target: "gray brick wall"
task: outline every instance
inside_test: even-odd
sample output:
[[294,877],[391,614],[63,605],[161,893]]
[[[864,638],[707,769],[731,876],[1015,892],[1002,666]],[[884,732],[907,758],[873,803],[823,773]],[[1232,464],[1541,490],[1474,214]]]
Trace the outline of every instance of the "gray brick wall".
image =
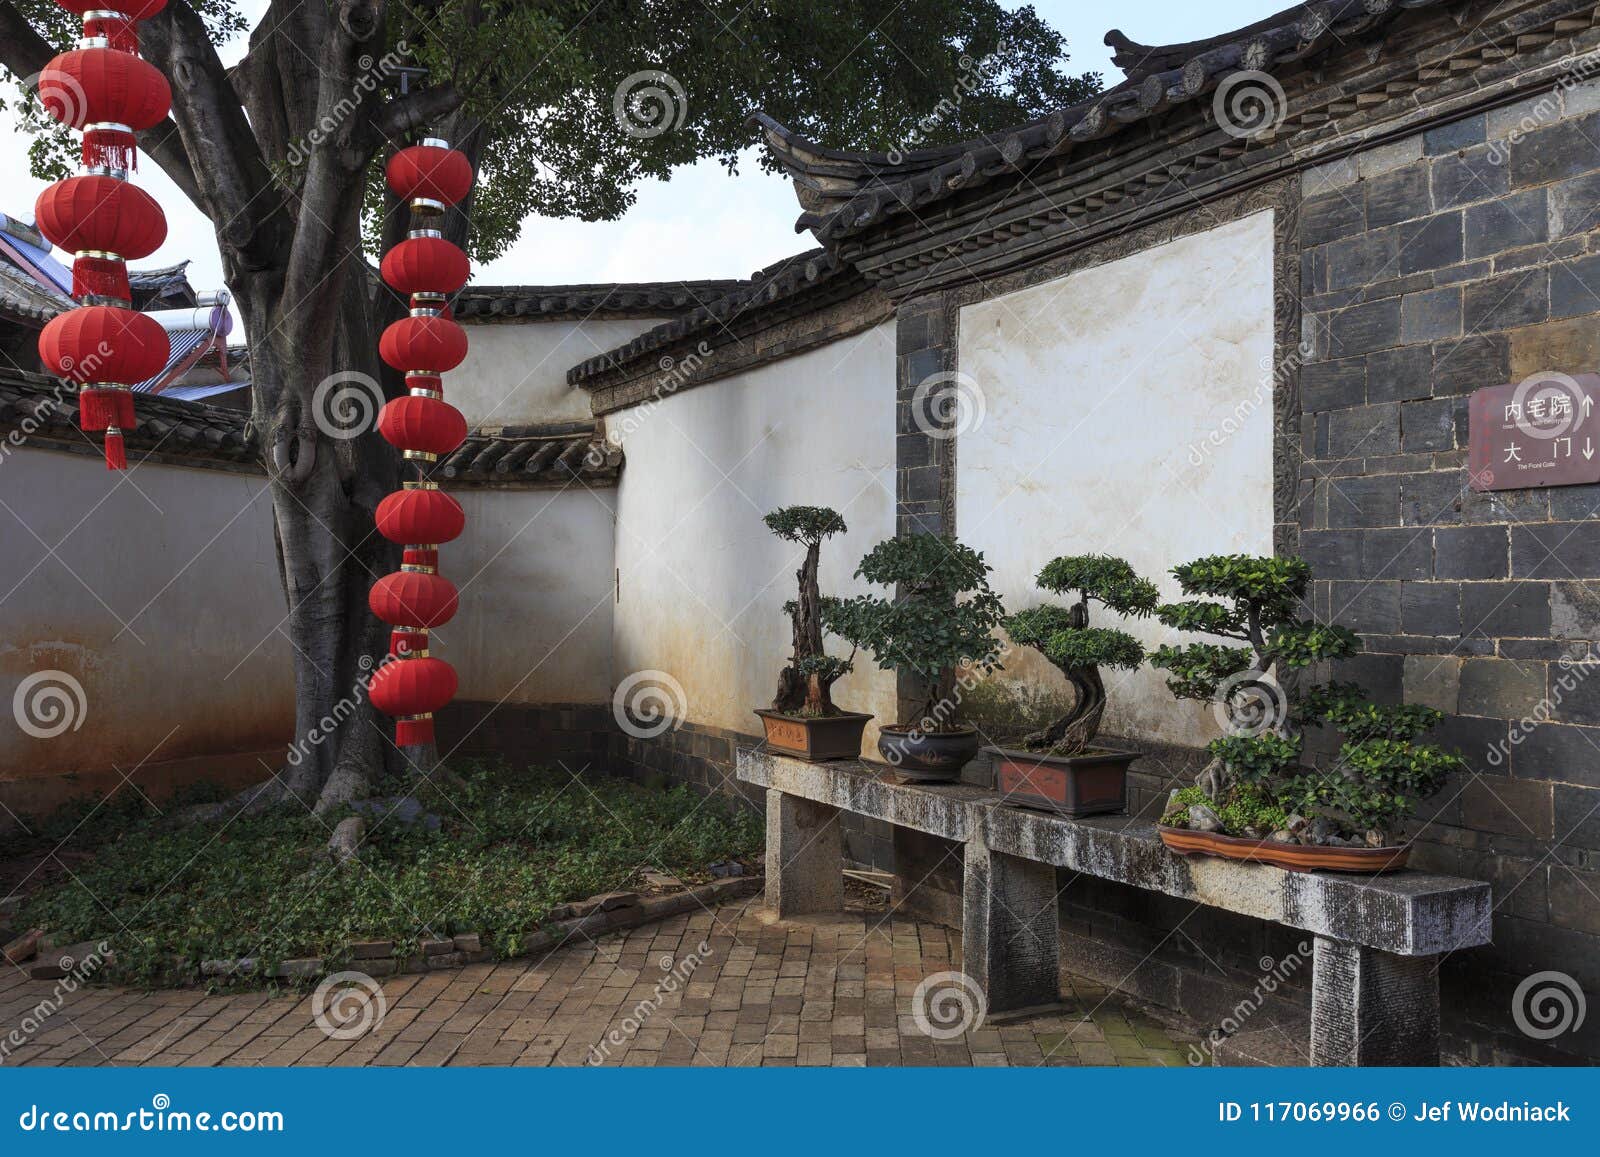
[[1478,494],[1466,488],[1467,398],[1472,390],[1544,371],[1587,372],[1600,369],[1600,117],[1586,89],[1566,100],[1466,118],[1387,149],[1392,168],[1356,181],[1350,165],[1307,174],[1301,229],[1304,338],[1315,353],[1303,369],[1302,552],[1315,567],[1314,611],[1362,632],[1366,653],[1335,675],[1362,680],[1381,698],[1430,704],[1447,713],[1438,737],[1460,749],[1471,771],[1429,804],[1415,828],[1423,867],[1492,881],[1496,900],[1494,945],[1445,962],[1448,1010],[1463,1048],[1480,1056],[1600,1056],[1600,1024],[1539,1046],[1510,1023],[1511,990],[1525,975],[1549,969],[1567,972],[1591,992],[1600,991],[1600,667],[1582,664],[1600,636],[1600,486]]

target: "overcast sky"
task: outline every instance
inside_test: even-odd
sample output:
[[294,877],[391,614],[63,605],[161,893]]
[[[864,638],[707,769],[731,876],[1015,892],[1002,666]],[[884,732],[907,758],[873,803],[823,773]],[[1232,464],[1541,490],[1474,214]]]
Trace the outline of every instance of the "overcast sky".
[[[670,181],[645,181],[630,212],[619,221],[595,223],[533,217],[525,223],[520,239],[504,256],[473,271],[477,284],[540,284],[739,277],[814,244],[792,230],[799,209],[787,182],[748,163],[732,178],[713,160],[677,170]],[[1101,40],[1111,20],[1134,40],[1150,43],[1182,42],[1240,27],[1288,6],[1288,0],[1130,0],[1115,6],[1078,0],[1036,0],[1034,7],[1068,37],[1071,72],[1099,70],[1109,85],[1121,78]],[[156,266],[191,259],[191,283],[202,289],[221,286],[220,266],[210,225],[151,163],[145,161],[136,179],[161,201],[169,220],[169,241],[145,264]],[[0,150],[13,161],[0,172],[0,211],[31,220],[33,203],[43,184],[26,176],[25,141],[6,112],[0,115]],[[243,0],[243,10],[255,21],[266,0]],[[242,38],[222,53],[230,62],[243,52]]]

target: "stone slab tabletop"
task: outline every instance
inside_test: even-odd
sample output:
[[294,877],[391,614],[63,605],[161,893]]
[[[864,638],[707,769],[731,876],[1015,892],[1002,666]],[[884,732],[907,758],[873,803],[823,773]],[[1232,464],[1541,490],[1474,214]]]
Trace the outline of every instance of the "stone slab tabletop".
[[954,841],[980,840],[991,850],[1283,924],[1317,935],[1405,956],[1432,955],[1489,943],[1491,927],[1491,889],[1485,882],[1408,870],[1372,876],[1326,872],[1302,872],[1205,856],[1182,857],[1167,851],[1153,823],[1123,815],[1074,819],[1008,804],[998,792],[965,784],[894,783],[888,766],[860,761],[808,762],[748,746],[737,752],[737,779]]

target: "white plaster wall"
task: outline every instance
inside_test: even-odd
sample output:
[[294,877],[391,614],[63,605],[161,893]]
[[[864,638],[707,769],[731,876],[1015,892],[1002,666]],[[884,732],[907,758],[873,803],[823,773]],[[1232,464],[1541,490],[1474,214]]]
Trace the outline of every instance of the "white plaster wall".
[[[159,763],[191,756],[261,750],[287,743],[294,724],[289,644],[276,630],[286,614],[272,539],[270,497],[261,476],[138,463],[127,474],[108,472],[98,457],[7,446],[0,461],[0,653],[0,782]],[[19,684],[36,672],[60,672],[49,683],[82,687],[82,712],[73,704],[75,726],[52,738],[35,738],[21,729],[11,711]]]
[[438,655],[457,667],[460,699],[519,704],[598,703],[609,699],[613,614],[613,538],[615,490],[575,488],[559,491],[462,491],[455,494],[467,514],[463,536],[441,549],[441,569],[461,590],[458,617],[434,633]]
[[467,325],[468,353],[463,365],[446,376],[447,398],[463,412],[470,426],[498,426],[548,422],[592,419],[588,392],[567,385],[566,374],[571,366],[619,346],[668,319],[614,319],[597,317],[585,320],[538,320]]
[[[1267,211],[1044,284],[967,307],[961,313],[959,363],[986,403],[981,421],[957,443],[957,532],[995,566],[994,585],[1013,611],[1046,600],[1032,579],[1050,557],[1103,551],[1124,557],[1170,599],[1180,594],[1168,569],[1201,555],[1231,552],[1272,553],[1272,214]],[[1216,734],[1208,707],[1174,700],[1159,673],[1148,666],[1133,674],[1108,671],[1107,733],[1200,744]],[[1002,677],[1065,687],[1057,674],[1033,653],[1019,654]],[[1124,625],[1150,647],[1175,638],[1152,619]],[[1114,617],[1096,607],[1098,625],[1117,625]]]
[[[866,549],[894,533],[894,327],[889,323],[818,349],[669,397],[660,403],[607,416],[608,428],[622,437],[627,460],[618,494],[616,562],[621,578],[614,633],[614,680],[645,670],[666,671],[682,688],[689,721],[749,733],[760,729],[751,709],[769,704],[791,641],[782,603],[794,597],[800,550],[773,537],[761,521],[764,513],[789,504],[826,505],[841,512],[850,530],[824,546],[820,578],[825,593],[846,595],[868,589],[849,577]],[[835,685],[836,703],[891,720],[895,710],[894,677],[861,655],[855,672]],[[868,728],[869,751],[877,733]]]

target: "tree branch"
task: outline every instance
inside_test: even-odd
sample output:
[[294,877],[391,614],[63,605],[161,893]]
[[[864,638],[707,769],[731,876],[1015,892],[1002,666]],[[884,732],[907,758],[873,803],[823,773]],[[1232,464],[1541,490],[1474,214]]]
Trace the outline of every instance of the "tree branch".
[[142,53],[167,76],[175,91],[173,120],[198,190],[197,204],[213,222],[224,258],[233,274],[270,269],[281,263],[288,220],[284,205],[243,108],[199,16],[182,0],[171,0],[159,15],[141,23]]
[[383,107],[373,121],[373,127],[378,140],[378,147],[400,147],[410,135],[455,111],[462,103],[462,96],[451,82],[418,90],[393,100]]

